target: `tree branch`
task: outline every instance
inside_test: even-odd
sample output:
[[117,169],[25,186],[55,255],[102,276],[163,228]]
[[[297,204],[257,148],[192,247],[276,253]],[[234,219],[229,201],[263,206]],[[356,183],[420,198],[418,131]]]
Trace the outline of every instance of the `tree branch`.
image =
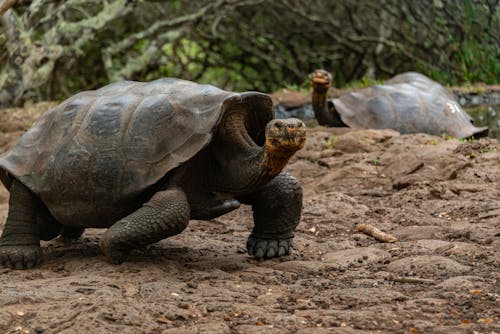
[[0,16],[1,16],[16,3],[16,0],[0,0]]

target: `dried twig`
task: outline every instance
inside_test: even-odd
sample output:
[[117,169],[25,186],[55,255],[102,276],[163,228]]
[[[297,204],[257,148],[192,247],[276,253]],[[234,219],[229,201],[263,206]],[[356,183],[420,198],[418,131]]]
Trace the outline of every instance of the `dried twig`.
[[437,283],[435,281],[431,279],[427,279],[415,277],[402,277],[391,275],[386,278],[391,281],[402,283],[410,283],[429,284],[433,284]]
[[358,224],[356,227],[355,231],[358,232],[362,232],[373,237],[378,240],[383,242],[392,243],[397,241],[397,238],[392,235],[389,234],[384,232],[373,226],[368,224]]

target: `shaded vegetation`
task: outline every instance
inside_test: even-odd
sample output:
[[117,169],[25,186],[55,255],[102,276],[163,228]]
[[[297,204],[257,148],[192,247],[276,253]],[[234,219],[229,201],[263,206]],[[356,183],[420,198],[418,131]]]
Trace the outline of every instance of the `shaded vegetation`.
[[496,83],[500,75],[500,0],[435,0],[431,1],[393,0],[306,0],[202,0],[198,1],[56,0],[19,1],[1,17],[0,50],[7,50],[0,55],[0,105],[5,106],[21,103],[26,100],[61,99],[81,90],[92,89],[116,80],[149,80],[164,76],[173,76],[217,85],[227,89],[273,91],[284,86],[300,88],[308,82],[307,77],[315,68],[322,67],[334,72],[336,86],[344,86],[355,80],[366,84],[387,78],[403,71],[417,70],[443,83],[458,84],[477,82]]

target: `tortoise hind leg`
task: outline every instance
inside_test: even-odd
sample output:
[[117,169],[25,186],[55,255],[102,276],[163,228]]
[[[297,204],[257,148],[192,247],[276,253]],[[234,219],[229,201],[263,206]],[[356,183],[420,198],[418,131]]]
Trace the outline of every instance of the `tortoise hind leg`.
[[37,211],[40,207],[41,201],[26,187],[21,182],[14,180],[10,189],[9,210],[7,219],[0,240],[0,265],[6,266],[17,269],[25,269],[33,267],[40,262],[42,254],[40,247],[40,231],[37,222]]
[[37,223],[39,227],[40,236],[40,240],[48,241],[53,239],[60,235],[62,230],[62,225],[58,222],[55,219],[45,205],[42,204],[37,211]]
[[255,225],[251,234],[248,239],[247,244],[248,253],[257,258],[271,258],[290,254],[292,250],[293,233],[300,221],[302,206],[302,190],[298,181],[292,176],[286,173],[281,173],[266,185],[254,193],[241,199],[243,203],[252,205],[254,220]]
[[112,225],[103,236],[100,242],[101,248],[110,261],[114,263],[122,263],[127,253],[132,249],[147,245],[161,240],[167,237],[175,235],[183,231],[188,224],[190,217],[190,208],[185,193],[176,187],[165,191],[158,192],[146,203],[136,211]]
[[45,205],[41,204],[39,209],[37,213],[37,223],[39,226],[40,236],[40,240],[48,241],[54,239],[60,235],[64,241],[71,241],[79,238],[84,232],[84,228],[69,226],[65,226],[59,223],[52,215]]

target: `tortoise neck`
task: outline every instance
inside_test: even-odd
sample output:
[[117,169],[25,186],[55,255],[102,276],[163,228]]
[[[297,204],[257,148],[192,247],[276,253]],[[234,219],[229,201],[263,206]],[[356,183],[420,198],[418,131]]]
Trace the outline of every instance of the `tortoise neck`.
[[272,178],[279,174],[283,169],[286,165],[291,157],[296,151],[287,150],[283,148],[274,148],[266,142],[266,144],[262,151],[262,156],[260,160],[259,169],[261,170],[261,174],[263,178]]
[[252,151],[247,152],[234,157],[228,169],[229,173],[222,173],[217,183],[217,187],[221,187],[218,191],[230,192],[239,195],[250,193],[267,183],[280,173],[286,165],[293,153],[289,154],[275,152],[266,147],[257,147]]
[[317,84],[313,83],[312,105],[315,116],[317,120],[320,125],[325,125],[333,127],[348,127],[343,121],[336,109],[333,103],[328,101],[327,95],[330,85],[325,85]]
[[258,147],[258,146],[251,137],[247,130],[246,117],[245,113],[240,111],[231,111],[223,119],[216,137],[217,145],[216,145],[226,158],[223,159],[228,159],[232,155],[246,154],[250,153]]
[[317,120],[320,125],[328,125],[328,120],[329,122],[328,116],[329,112],[327,104],[327,94],[329,86],[314,84],[313,82],[312,104],[314,113]]
[[238,194],[242,194],[250,192],[263,185],[279,174],[294,152],[289,152],[279,149],[271,150],[269,145],[260,146],[256,144],[249,134],[246,128],[244,113],[233,112],[225,117],[224,123],[219,126],[220,131],[215,139],[214,151],[215,159],[217,162],[215,175],[214,179],[210,181],[211,188],[217,191]]

